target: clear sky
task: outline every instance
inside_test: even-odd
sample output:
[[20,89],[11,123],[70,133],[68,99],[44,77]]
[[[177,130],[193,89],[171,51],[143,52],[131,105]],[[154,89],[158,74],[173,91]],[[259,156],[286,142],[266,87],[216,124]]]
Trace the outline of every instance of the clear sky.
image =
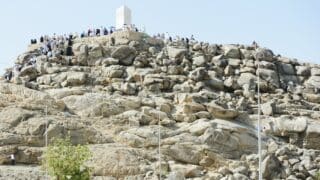
[[0,2],[0,72],[2,73],[4,68],[12,65],[18,54],[24,52],[31,38],[37,38],[42,35],[62,34],[72,32],[80,32],[91,27],[95,27],[115,25],[115,9],[125,3],[132,11],[133,23],[141,27],[145,26],[148,33],[152,35],[157,33],[168,32],[172,35],[189,36],[193,34],[198,40],[222,44],[229,43],[250,44],[254,39],[262,46],[270,48],[277,54],[298,59],[304,62],[320,63],[320,0],[218,0],[134,0],[56,0],[12,0]]

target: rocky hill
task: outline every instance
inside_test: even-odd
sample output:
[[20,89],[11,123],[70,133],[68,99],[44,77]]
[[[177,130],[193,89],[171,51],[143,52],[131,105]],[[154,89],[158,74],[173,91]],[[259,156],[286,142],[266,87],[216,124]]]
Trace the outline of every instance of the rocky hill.
[[[257,82],[259,74],[261,91],[262,151],[263,157],[262,170],[264,179],[313,179],[320,168],[320,65],[301,63],[296,60],[274,55],[269,49],[243,45],[225,45],[178,41],[171,42],[152,38],[141,32],[117,32],[111,35],[99,37],[74,38],[72,48],[74,55],[48,57],[40,53],[38,45],[32,45],[27,52],[19,56],[15,63],[22,66],[22,70],[9,81],[2,79],[0,83],[0,165],[0,179],[44,179],[44,171],[39,168],[42,153],[45,149],[45,130],[47,125],[48,139],[70,135],[74,144],[88,144],[93,153],[93,157],[88,163],[94,170],[94,179],[157,179],[160,167],[163,179],[177,180],[188,179],[233,179],[237,180],[254,179],[258,178],[257,133],[258,105]],[[18,166],[9,166],[8,155],[16,154]],[[159,130],[161,135],[160,147],[161,155],[161,166],[159,166]],[[36,57],[36,62],[33,66],[27,63],[31,57]]]

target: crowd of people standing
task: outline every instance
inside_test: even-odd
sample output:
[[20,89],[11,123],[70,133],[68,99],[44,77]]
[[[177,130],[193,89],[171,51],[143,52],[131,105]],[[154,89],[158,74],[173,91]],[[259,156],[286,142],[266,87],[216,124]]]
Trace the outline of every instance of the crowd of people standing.
[[[53,34],[53,36],[49,36],[47,35],[41,36],[37,39],[31,39],[30,44],[39,46],[37,50],[40,54],[49,57],[47,58],[62,56],[60,55],[69,56],[73,56],[72,46],[74,38],[79,38],[103,36],[107,35],[112,34],[116,31],[134,31],[138,32],[140,30],[133,25],[128,26],[124,25],[123,29],[117,30],[112,26],[109,28],[104,27],[96,28],[88,28],[88,30],[82,32],[79,37],[78,33],[73,33],[61,35]],[[4,78],[9,81],[15,76],[20,73],[21,69],[26,66],[35,66],[37,61],[37,57],[32,55],[24,65],[19,64],[15,64],[12,68],[7,69],[4,75]]]
[[[53,36],[44,35],[37,39],[31,39],[31,45],[35,45],[39,46],[37,50],[39,54],[47,56],[49,58],[53,57],[66,56],[74,56],[72,49],[73,41],[76,38],[80,38],[93,37],[104,36],[112,34],[116,31],[134,31],[139,32],[139,29],[132,25],[128,26],[124,25],[123,29],[117,30],[113,27],[108,28],[104,27],[96,28],[88,28],[88,30],[82,32],[79,37],[78,33],[71,33],[67,35],[66,34],[62,35],[53,34]],[[35,66],[37,61],[37,56],[33,55],[34,56],[29,57],[27,61],[23,64],[15,64],[13,68],[8,69],[4,75],[5,80],[11,80],[15,76],[20,73],[21,69],[26,66]],[[174,40],[167,32],[166,35],[164,33],[158,34],[154,36],[154,38],[161,39],[171,43],[177,42],[182,43],[188,46],[190,41],[195,41],[193,34],[190,38],[180,38],[178,35]],[[114,37],[113,40],[113,44],[114,44]]]

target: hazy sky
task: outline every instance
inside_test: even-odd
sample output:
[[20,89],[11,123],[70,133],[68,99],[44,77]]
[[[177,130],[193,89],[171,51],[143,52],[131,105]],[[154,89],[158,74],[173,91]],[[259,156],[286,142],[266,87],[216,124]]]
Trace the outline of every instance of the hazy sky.
[[141,27],[145,26],[149,34],[168,32],[172,35],[189,36],[193,34],[199,40],[214,43],[231,43],[250,44],[254,39],[262,46],[270,48],[277,54],[298,59],[305,62],[320,63],[320,0],[261,0],[257,1],[249,0],[199,0],[195,1],[179,0],[112,0],[92,0],[88,1],[80,0],[12,0],[0,2],[0,20],[1,24],[0,43],[0,72],[2,73],[4,68],[12,65],[18,54],[24,52],[31,38],[37,38],[41,35],[54,33],[61,34],[72,32],[80,32],[90,27],[95,27],[115,25],[115,9],[124,3],[132,9],[133,23]]

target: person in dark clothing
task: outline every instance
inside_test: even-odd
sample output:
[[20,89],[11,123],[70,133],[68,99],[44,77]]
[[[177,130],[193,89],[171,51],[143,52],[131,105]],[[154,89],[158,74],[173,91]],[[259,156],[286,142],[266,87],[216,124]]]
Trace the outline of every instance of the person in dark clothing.
[[43,43],[44,41],[44,37],[42,35],[40,38],[40,43]]
[[111,45],[114,46],[115,44],[115,38],[113,37],[111,37]]
[[110,31],[110,34],[114,33],[113,32],[112,28]]
[[68,46],[66,50],[66,56],[72,56],[73,54],[72,47],[70,46]]
[[50,43],[47,44],[48,51],[52,51],[52,49]]
[[100,36],[100,29],[96,29],[96,36]]
[[83,38],[85,37],[85,34],[83,33],[81,33],[80,37]]
[[6,72],[4,76],[6,80],[10,81],[11,80],[13,75],[12,71],[8,71],[10,72]]
[[189,45],[189,40],[190,39],[186,38],[186,47],[188,50],[190,46]]
[[73,42],[70,38],[68,41],[68,46],[72,46],[73,44]]
[[105,27],[104,29],[104,33],[102,34],[107,35],[108,35],[109,32],[108,31]]
[[138,28],[135,28],[135,31],[138,32],[139,32]]
[[170,35],[169,40],[171,43],[172,41],[172,37]]
[[252,46],[255,48],[253,49],[257,49],[259,47],[256,41],[253,41]]

